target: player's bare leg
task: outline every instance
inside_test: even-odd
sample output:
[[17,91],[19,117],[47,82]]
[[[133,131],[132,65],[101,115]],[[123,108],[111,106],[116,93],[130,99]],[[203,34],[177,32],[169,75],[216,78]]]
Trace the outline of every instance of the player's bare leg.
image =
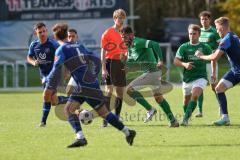
[[[106,95],[105,98],[105,105],[108,111],[110,111],[110,106],[111,98],[113,91],[113,85],[106,85],[105,88]],[[107,123],[108,124],[106,120],[104,118],[103,122],[102,127],[107,127]]]

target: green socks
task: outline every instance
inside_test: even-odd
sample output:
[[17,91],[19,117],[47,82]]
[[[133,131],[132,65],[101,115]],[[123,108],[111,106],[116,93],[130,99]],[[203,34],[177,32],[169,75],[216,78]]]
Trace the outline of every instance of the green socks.
[[187,105],[183,105],[183,107],[184,115],[186,113]]
[[202,113],[202,109],[203,101],[203,92],[198,98],[198,102],[199,112]]
[[130,96],[140,104],[147,110],[149,110],[153,108],[144,98],[140,92],[136,91],[134,91]]
[[191,117],[192,113],[195,109],[197,105],[197,103],[191,100],[188,105],[184,116],[184,120],[187,120]]
[[167,116],[168,120],[171,122],[175,121],[175,118],[173,114],[167,101],[165,99],[160,103],[159,104],[159,105]]

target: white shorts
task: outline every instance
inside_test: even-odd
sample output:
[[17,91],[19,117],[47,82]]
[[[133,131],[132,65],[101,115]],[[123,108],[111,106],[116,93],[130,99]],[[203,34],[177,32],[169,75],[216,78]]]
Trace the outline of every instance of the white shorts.
[[161,87],[161,71],[157,71],[153,72],[148,72],[144,73],[135,79],[131,82],[130,83],[128,86],[129,87],[131,87],[135,89],[136,90],[138,90],[149,87],[150,88],[152,89],[153,93],[158,93],[160,91]]
[[206,65],[207,77],[210,84],[213,84],[218,81],[218,63],[216,63],[216,81],[214,81],[216,82],[212,81],[211,77],[212,73],[211,63],[207,63]]
[[72,86],[77,86],[77,84],[73,78],[74,77],[71,77],[68,83],[68,87],[69,85]]
[[207,82],[209,81],[205,80],[207,79],[202,78],[198,79],[194,81],[187,83],[183,82],[182,87],[183,94],[184,96],[191,95],[193,87],[194,88],[199,87],[203,89],[207,86]]

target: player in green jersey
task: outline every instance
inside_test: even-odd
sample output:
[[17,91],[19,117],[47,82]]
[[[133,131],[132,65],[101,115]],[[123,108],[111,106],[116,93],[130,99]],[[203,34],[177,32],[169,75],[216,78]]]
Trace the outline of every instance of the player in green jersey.
[[136,101],[144,107],[147,111],[147,116],[144,122],[146,123],[152,119],[153,115],[157,112],[155,108],[150,104],[146,100],[143,96],[138,90],[146,87],[150,87],[153,93],[155,99],[158,104],[162,109],[167,116],[167,117],[170,122],[170,127],[176,127],[180,126],[173,114],[167,101],[163,97],[161,90],[161,69],[163,66],[163,61],[161,48],[157,42],[141,38],[135,37],[131,27],[127,26],[122,29],[121,34],[122,38],[124,42],[128,48],[128,52],[125,56],[125,60],[127,60],[127,65],[135,64],[139,64],[143,73],[138,77],[128,84],[127,89],[127,94]]
[[199,26],[197,25],[192,24],[188,26],[188,31],[189,39],[190,41],[183,44],[178,48],[175,59],[174,60],[174,64],[177,66],[183,67],[184,68],[183,73],[183,81],[182,88],[184,96],[184,104],[183,108],[185,113],[184,116],[183,121],[180,125],[186,126],[188,125],[188,121],[191,116],[192,113],[196,107],[198,98],[202,93],[203,89],[205,88],[207,84],[206,61],[200,59],[195,56],[195,52],[200,51],[205,54],[208,55],[212,53],[211,49],[207,44],[199,42],[199,38],[201,31]]
[[[203,11],[199,14],[199,18],[202,26],[201,31],[201,33],[199,39],[200,42],[203,42],[209,45],[213,51],[218,48],[218,43],[220,42],[220,38],[216,30],[212,25],[211,27],[211,12],[207,11]],[[208,80],[213,91],[215,94],[215,88],[217,80],[218,74],[218,67],[217,63],[213,63],[215,64],[216,64],[216,71],[214,74],[211,68],[212,62],[211,64],[210,61],[207,64],[207,74]],[[203,103],[203,94],[201,94],[198,99],[198,104],[199,112],[194,116],[197,117],[202,117],[203,115],[202,107]],[[216,78],[215,82],[214,80],[213,82],[212,75],[215,74]]]

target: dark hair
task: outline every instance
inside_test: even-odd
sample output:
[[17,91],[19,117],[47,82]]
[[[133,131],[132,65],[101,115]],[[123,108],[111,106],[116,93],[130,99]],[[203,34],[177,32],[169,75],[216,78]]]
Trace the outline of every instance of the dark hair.
[[209,11],[203,11],[199,13],[199,17],[200,19],[203,15],[203,17],[208,17],[210,20],[211,16],[211,12]]
[[40,22],[34,25],[34,30],[36,30],[43,27],[47,27],[46,26],[43,22]]
[[126,26],[122,28],[120,32],[122,33],[120,34],[128,34],[133,33],[133,31],[131,27],[130,26]]
[[67,38],[68,25],[65,23],[58,23],[54,25],[52,29],[52,30],[54,34],[54,36],[56,39],[63,40]]
[[76,30],[72,28],[67,31],[69,32],[75,32],[73,33],[77,34],[77,30]]

